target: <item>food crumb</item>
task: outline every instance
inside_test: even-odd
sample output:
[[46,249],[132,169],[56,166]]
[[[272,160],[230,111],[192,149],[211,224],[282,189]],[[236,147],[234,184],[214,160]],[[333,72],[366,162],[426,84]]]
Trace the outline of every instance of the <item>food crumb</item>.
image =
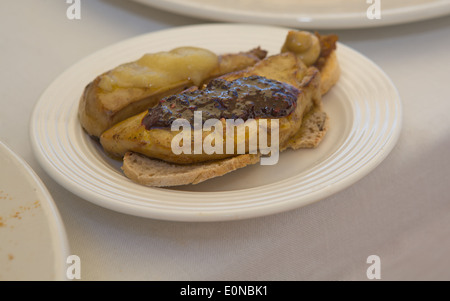
[[9,260],[13,260],[14,258],[15,257],[11,254],[8,254],[8,258]]
[[14,198],[7,193],[3,193],[5,192],[2,190],[0,190],[0,199],[7,200],[7,199],[11,200]]
[[[18,206],[15,210],[6,217],[4,218],[0,216],[0,227],[2,227],[6,226],[6,221],[12,218],[14,218],[20,220],[22,219],[22,214],[24,214],[28,211],[30,211],[34,208],[38,208],[42,206],[39,200],[37,200],[27,205],[22,205]],[[0,195],[0,199],[4,199],[7,198]],[[34,212],[30,215],[35,216]],[[11,229],[14,226],[10,226]],[[12,196],[11,199],[13,199]]]
[[12,218],[16,218],[21,219],[20,213],[21,212],[17,211],[15,213],[11,215]]

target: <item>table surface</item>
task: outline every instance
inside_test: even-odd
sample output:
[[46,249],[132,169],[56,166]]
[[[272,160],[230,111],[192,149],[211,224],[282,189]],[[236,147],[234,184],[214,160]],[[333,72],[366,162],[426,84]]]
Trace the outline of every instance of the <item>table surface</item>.
[[62,217],[68,237],[71,253],[79,256],[82,264],[81,280],[367,280],[368,256],[377,254],[381,261],[382,280],[450,280],[450,180],[450,117],[449,79],[450,75],[450,17],[388,27],[366,29],[336,30],[341,42],[366,55],[385,71],[397,87],[403,102],[403,127],[398,143],[390,154],[375,170],[352,186],[328,198],[307,206],[279,214],[245,220],[225,222],[191,223],[162,221],[130,216],[99,207],[69,192],[54,181],[39,165],[30,145],[28,122],[34,105],[43,91],[59,74],[84,57],[104,47],[134,36],[163,29],[210,22],[160,11],[131,1],[111,0],[81,1],[81,20],[67,20],[67,1],[6,0],[0,2],[0,63],[0,140],[27,161],[44,182],[54,199]]

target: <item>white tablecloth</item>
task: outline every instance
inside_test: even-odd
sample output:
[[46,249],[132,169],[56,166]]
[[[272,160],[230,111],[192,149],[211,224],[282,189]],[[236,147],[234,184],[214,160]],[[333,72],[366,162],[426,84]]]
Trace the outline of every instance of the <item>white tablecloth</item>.
[[0,2],[0,139],[26,160],[43,180],[55,200],[65,225],[72,254],[80,256],[82,267],[82,280],[367,280],[368,256],[377,254],[381,261],[381,276],[383,280],[450,280],[450,155],[450,17],[397,26],[368,29],[337,31],[341,42],[359,51],[374,61],[391,77],[402,97],[404,114],[402,134],[395,148],[383,163],[367,176],[352,186],[328,198],[308,206],[283,213],[254,219],[229,222],[203,223],[168,222],[135,217],[111,211],[92,204],[67,191],[46,174],[31,151],[28,124],[33,107],[43,90],[65,69],[96,50],[133,36],[166,28],[203,23],[207,21],[175,15],[132,2],[116,0],[105,1],[97,0],[81,1],[81,20],[67,20],[67,1],[6,0]]

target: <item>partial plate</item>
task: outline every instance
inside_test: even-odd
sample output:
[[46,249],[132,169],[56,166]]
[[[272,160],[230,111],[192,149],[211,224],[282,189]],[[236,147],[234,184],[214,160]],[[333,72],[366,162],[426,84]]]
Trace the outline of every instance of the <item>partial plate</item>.
[[[232,0],[225,1],[217,0],[133,0],[147,5],[178,14],[218,21],[253,23],[294,27],[306,29],[340,29],[374,27],[405,23],[440,17],[450,13],[450,0],[391,0],[387,1],[343,0],[339,1],[335,0]],[[368,18],[368,11],[372,12],[375,4],[380,2],[380,18]]]
[[34,280],[38,281],[51,280],[66,280],[65,267],[69,249],[64,226],[53,200],[43,183],[25,161],[17,155],[4,143],[0,142],[0,268],[0,280],[7,281],[17,280],[21,281]]
[[172,189],[145,187],[134,183],[126,178],[120,169],[121,163],[108,158],[97,143],[85,134],[77,118],[79,98],[85,86],[98,75],[124,62],[136,60],[144,53],[162,51],[185,45],[194,45],[207,48],[217,53],[237,52],[259,46],[273,54],[278,53],[287,33],[287,29],[278,27],[231,24],[189,26],[156,32],[127,40],[102,50],[84,59],[70,68],[51,84],[36,104],[31,120],[31,135],[34,152],[45,170],[64,187],[83,198],[101,206],[124,213],[158,219],[184,221],[206,221],[233,220],[272,214],[306,205],[326,197],[356,182],[376,167],[387,155],[396,143],[401,127],[401,102],[395,87],[382,70],[364,56],[344,45],[339,44],[337,53],[342,69],[342,75],[338,83],[324,98],[325,109],[331,119],[331,128],[319,147],[313,150],[286,151],[281,154],[278,164],[271,166],[256,165],[247,167],[197,185],[179,187]]

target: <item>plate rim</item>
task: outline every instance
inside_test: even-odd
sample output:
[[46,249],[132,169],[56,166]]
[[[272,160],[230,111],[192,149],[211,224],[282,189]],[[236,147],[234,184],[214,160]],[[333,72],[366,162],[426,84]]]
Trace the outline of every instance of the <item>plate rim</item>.
[[33,186],[34,194],[39,197],[40,203],[45,202],[45,205],[41,207],[44,212],[51,236],[52,250],[54,251],[53,258],[54,256],[53,264],[54,262],[53,280],[62,281],[68,280],[66,276],[66,260],[70,253],[70,246],[65,226],[57,206],[53,198],[48,189],[42,180],[26,161],[26,160],[16,153],[13,150],[6,142],[0,141],[0,153],[5,154],[12,160],[14,165],[18,167],[19,173],[27,178],[27,184]]
[[[39,142],[34,132],[34,128],[38,114],[38,106],[42,98],[58,79],[82,62],[91,58],[108,49],[111,49],[123,43],[129,43],[135,40],[143,39],[156,33],[163,33],[167,31],[191,30],[196,28],[213,27],[236,27],[245,26],[260,30],[265,28],[264,27],[284,30],[289,30],[289,28],[268,25],[226,24],[220,24],[194,25],[157,31],[130,38],[101,49],[84,58],[70,67],[58,76],[47,88],[36,103],[31,118],[30,127],[30,131],[33,149],[41,166],[60,184],[68,190],[85,199],[100,206],[116,211],[137,216],[163,220],[182,221],[216,221],[237,220],[278,213],[303,206],[314,202],[331,195],[353,184],[373,170],[378,164],[382,162],[385,158],[395,146],[400,135],[402,122],[402,110],[401,99],[397,89],[392,81],[386,73],[377,65],[371,60],[364,55],[343,44],[341,46],[357,53],[381,73],[385,79],[390,83],[390,87],[394,90],[398,104],[397,127],[391,138],[391,142],[384,149],[381,156],[375,161],[370,161],[373,166],[365,169],[364,173],[359,172],[354,178],[347,177],[346,184],[336,185],[326,188],[326,194],[324,190],[315,192],[307,198],[303,198],[301,205],[291,202],[283,202],[283,206],[268,213],[264,211],[264,206],[260,206],[257,210],[253,208],[250,212],[239,210],[240,215],[223,214],[218,214],[215,212],[200,213],[194,214],[191,212],[178,212],[175,214],[171,211],[164,210],[158,211],[156,215],[154,207],[150,215],[148,211],[142,211],[143,205],[139,206],[132,204],[125,208],[121,207],[122,204],[116,204],[116,201],[110,202],[93,197],[92,192],[85,187],[74,186],[74,184],[69,182],[58,174],[58,170],[49,162],[45,158],[44,154],[39,151]],[[218,194],[215,192],[206,192],[202,194]]]
[[450,2],[443,0],[431,3],[427,3],[386,10],[382,12],[382,18],[377,20],[368,20],[366,13],[335,13],[303,15],[284,13],[281,17],[270,13],[258,13],[242,10],[237,10],[218,8],[177,0],[132,0],[145,5],[157,8],[169,12],[192,17],[222,22],[237,22],[254,23],[281,26],[301,27],[305,29],[349,29],[381,27],[408,23],[426,20],[441,17],[450,14]]

